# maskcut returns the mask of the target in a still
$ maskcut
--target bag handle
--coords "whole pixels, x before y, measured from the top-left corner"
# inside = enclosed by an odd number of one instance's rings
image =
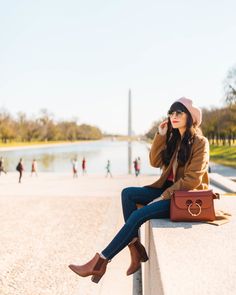
[[[220,199],[220,194],[218,193],[214,193],[213,191],[213,199]]]

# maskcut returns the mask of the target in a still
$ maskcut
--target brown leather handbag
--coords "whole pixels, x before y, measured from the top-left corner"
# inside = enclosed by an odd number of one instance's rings
[[[170,213],[170,219],[173,221],[212,221],[216,219],[213,200],[220,198],[218,193],[215,193],[211,190],[191,190],[189,191],[174,191],[171,198]]]

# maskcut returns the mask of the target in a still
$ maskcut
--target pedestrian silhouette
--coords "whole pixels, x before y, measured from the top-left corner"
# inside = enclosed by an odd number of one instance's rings
[[[83,157],[82,164],[82,173],[83,175],[87,173],[86,166],[86,161],[85,157]]]
[[[22,179],[24,169],[23,164],[23,160],[21,157],[16,167],[16,169],[19,173],[19,183],[21,183],[21,179]]]
[[[112,179],[111,167],[111,163],[109,159],[107,162],[106,168],[106,172],[107,172],[106,176],[107,178],[109,174]]]
[[[32,176],[34,172],[36,176],[38,176],[37,171],[37,161],[34,159],[33,159],[31,167],[31,176]]]
[[[140,173],[140,169],[141,161],[139,156],[137,159],[136,157],[134,161],[133,161],[135,173],[136,178]]]
[[[141,169],[141,160],[139,156],[137,159],[137,166],[136,171],[137,169],[136,174],[137,177],[140,173]]]
[[[72,164],[73,178],[77,178],[78,176],[78,161],[76,157],[73,159],[72,160]]]
[[[2,171],[3,172],[6,174],[7,174],[7,173],[4,167],[4,161],[3,157],[0,157],[0,176]]]

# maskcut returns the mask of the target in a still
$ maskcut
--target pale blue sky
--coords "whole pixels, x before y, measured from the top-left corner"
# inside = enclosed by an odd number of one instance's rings
[[[229,68],[236,64],[236,21],[235,17],[236,1],[222,0],[195,1],[191,0],[166,0],[160,1],[148,0],[144,1],[134,0],[65,0],[19,0],[0,1],[0,107],[4,107],[14,114],[21,110],[30,115],[37,114],[41,108],[46,108],[55,114],[56,119],[79,117],[79,123],[87,123],[96,125],[106,132],[127,133],[127,103],[128,89],[132,88],[133,102],[133,128],[136,133],[146,132],[153,122],[164,115],[172,102],[182,96],[190,97],[200,106],[219,106],[223,104],[223,82]]]

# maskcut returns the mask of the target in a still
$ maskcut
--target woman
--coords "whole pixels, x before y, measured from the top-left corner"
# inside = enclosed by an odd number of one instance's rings
[[[108,262],[126,246],[128,245],[131,255],[131,263],[126,275],[132,274],[140,268],[141,262],[147,261],[148,257],[144,247],[140,242],[138,236],[139,227],[146,221],[155,218],[168,218],[170,211],[170,201],[173,191],[178,190],[185,190],[198,189],[196,190],[208,189],[209,180],[208,176],[209,144],[207,139],[202,136],[199,128],[202,118],[201,110],[192,104],[192,100],[182,97],[171,105],[168,115],[168,120],[163,121],[159,127],[159,133],[156,134],[150,151],[150,162],[152,166],[162,168],[162,173],[159,179],[154,183],[150,185],[142,187],[131,187],[125,188],[122,192],[122,204],[125,224],[106,248],[100,254],[96,253],[92,260],[84,265],[69,265],[70,269],[82,277],[92,275],[92,281],[97,283],[105,273]],[[137,203],[145,206],[137,210]]]

